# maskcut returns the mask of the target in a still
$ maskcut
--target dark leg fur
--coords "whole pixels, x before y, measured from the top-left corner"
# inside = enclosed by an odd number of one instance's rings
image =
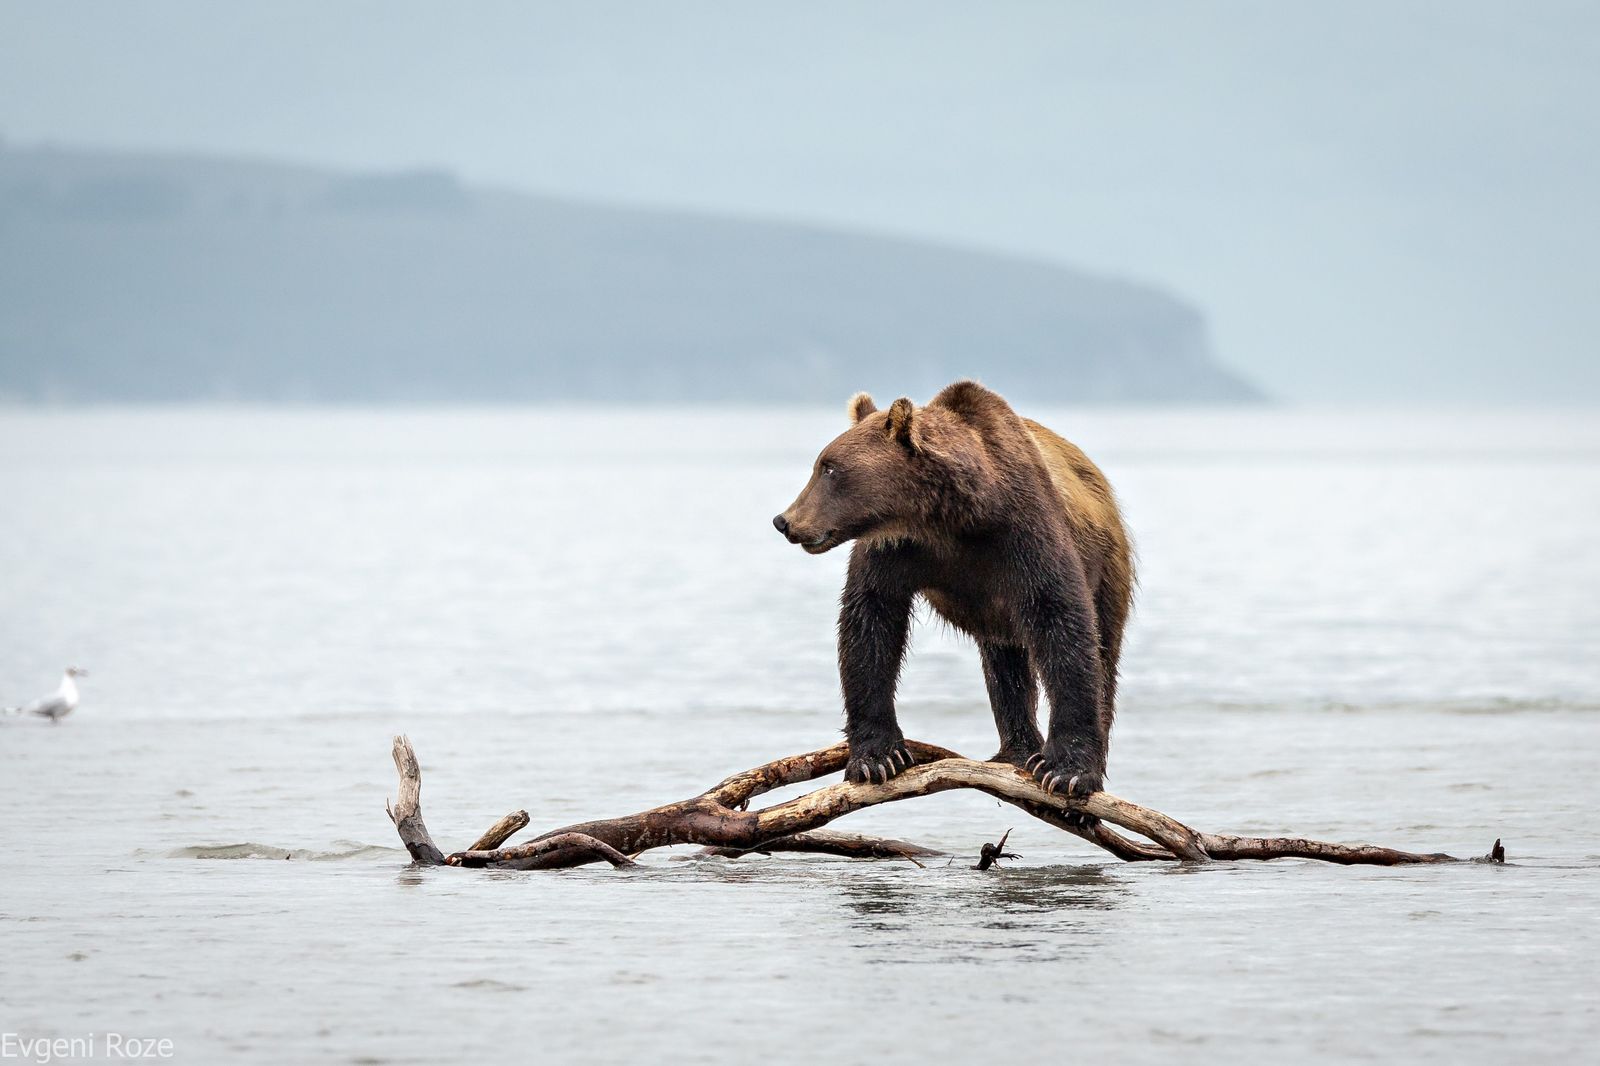
[[[979,645],[985,680],[1000,740],[1000,748],[991,761],[1007,762],[1025,768],[1028,759],[1043,747],[1043,739],[1037,726],[1037,686],[1030,654],[1025,647],[980,641]]]
[[[1114,588],[1103,582],[1096,588],[1095,603],[1102,673],[1102,734],[1108,738],[1114,720],[1120,656],[1120,648],[1130,606],[1128,591],[1124,588]]]
[[[1032,641],[1032,651],[1051,708],[1048,737],[1029,767],[1047,790],[1082,796],[1102,789],[1107,745],[1104,684],[1098,627],[1080,576],[1068,573],[1033,594],[1027,606],[1025,619]]]
[[[838,650],[850,756],[845,770],[847,780],[885,782],[913,764],[896,718],[893,698],[906,646],[913,594],[894,579],[893,567],[869,558],[873,553],[859,546],[854,550],[841,603]]]
[[[1108,752],[1110,732],[1114,721],[1121,640],[1130,604],[1126,589],[1113,587],[1103,582],[1096,588],[1095,599],[1096,626],[1099,637],[1100,664],[1101,670],[1100,723],[1101,753]],[[1098,819],[1085,814],[1075,813],[1068,816],[1070,822],[1089,827],[1098,823]],[[1104,754],[1102,754],[1100,785],[1104,784]]]

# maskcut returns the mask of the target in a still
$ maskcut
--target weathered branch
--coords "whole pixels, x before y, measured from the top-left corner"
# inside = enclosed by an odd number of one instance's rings
[[[420,768],[409,740],[403,735],[394,738],[392,754],[400,779],[399,795],[393,806],[385,805],[403,843],[415,862],[430,865],[442,865],[445,861],[443,854],[435,845],[422,818],[420,806]]]
[[[487,851],[499,848],[506,840],[529,824],[530,818],[525,810],[516,810],[504,816],[480,836],[467,850],[472,851]]]
[[[1008,764],[977,762],[929,744],[907,742],[918,763],[884,784],[838,782],[764,809],[748,810],[753,799],[783,786],[810,781],[842,770],[848,757],[846,744],[777,760],[729,777],[698,796],[636,814],[561,827],[514,848],[497,847],[527,819],[522,811],[502,819],[469,850],[444,857],[433,844],[419,814],[420,772],[408,742],[402,736],[395,740],[395,761],[401,777],[401,796],[390,815],[413,858],[422,863],[550,870],[604,860],[617,865],[631,864],[629,857],[661,846],[703,844],[710,854],[735,855],[771,851],[818,851],[844,855],[914,859],[928,853],[904,842],[819,832],[820,827],[847,814],[884,803],[963,788],[982,791],[1099,846],[1124,861],[1204,861],[1298,857],[1345,864],[1395,865],[1462,861],[1441,853],[1419,854],[1371,845],[1349,845],[1295,838],[1257,838],[1199,832],[1162,813],[1099,791],[1079,800],[1045,792],[1028,774]],[[1147,839],[1125,838],[1112,825]]]
[[[920,859],[941,856],[945,853],[905,841],[854,834],[819,830],[792,834],[766,841],[752,848],[708,846],[695,854],[700,857],[737,858],[752,854],[768,854],[778,852],[796,852],[817,853],[854,858],[884,858],[905,859],[915,863]]]
[[[588,862],[603,860],[615,867],[636,866],[635,862],[604,842],[579,832],[559,832],[519,846],[497,850],[471,850],[451,855],[447,861],[452,865],[479,867],[490,865],[514,869],[532,869],[582,865]]]
[[[1019,858],[1023,856],[1005,851],[1007,841],[1012,830],[1008,829],[1002,836],[998,843],[984,843],[980,850],[979,862],[972,868],[982,871],[998,864],[999,859],[1010,859]]]

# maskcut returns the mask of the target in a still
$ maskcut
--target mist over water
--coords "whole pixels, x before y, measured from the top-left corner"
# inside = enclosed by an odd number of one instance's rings
[[[61,725],[0,718],[0,835],[9,868],[0,891],[0,1027],[40,1036],[119,1031],[174,1039],[180,1061],[318,1062],[513,1059],[937,1058],[1050,1053],[1155,1062],[1182,1053],[1274,1060],[1309,1053],[1458,1061],[1568,1058],[1598,1036],[1600,844],[1584,826],[1600,800],[1591,762],[1599,737],[1600,426],[1582,415],[1027,411],[1085,447],[1118,487],[1139,551],[1141,576],[1108,786],[1205,829],[1309,835],[1476,856],[1503,836],[1514,866],[1365,870],[1286,861],[1195,870],[1125,866],[986,797],[945,794],[859,814],[842,827],[915,839],[958,856],[926,868],[791,856],[729,862],[650,853],[642,870],[524,873],[409,870],[382,808],[394,788],[389,737],[408,732],[424,763],[424,811],[441,846],[459,849],[504,811],[526,806],[535,829],[640,809],[697,792],[729,771],[833,741],[841,724],[831,628],[846,555],[804,556],[769,527],[844,418],[839,411],[252,410],[223,408],[0,412],[0,705],[40,696],[69,662],[89,668],[82,707]],[[907,734],[984,757],[995,743],[974,649],[927,618],[917,628],[899,702]],[[1009,828],[1022,859],[999,873],[970,871],[979,845]]]
[[[1600,181],[1600,14],[1592,4],[1556,1],[1516,10],[1494,1],[1347,3],[1337,9],[1228,0],[1200,5],[1013,4],[1002,11],[956,2],[634,5],[480,2],[470,23],[433,4],[281,1],[261,8],[180,0],[132,5],[12,5],[0,43],[0,130],[12,144],[169,151],[306,162],[393,179],[419,167],[487,185],[606,203],[813,222],[1037,257],[1167,287],[1205,312],[1218,357],[1269,395],[1310,403],[1588,403],[1600,401],[1599,215],[1591,192]],[[480,315],[460,313],[496,287],[494,243],[452,260],[443,241],[383,245],[384,259],[453,264],[432,291],[458,313],[464,321],[430,335],[469,364],[484,353],[464,342]],[[135,364],[170,355],[174,323],[217,315],[216,304],[180,300],[159,318],[163,345],[137,346],[143,314],[89,344],[78,292],[70,289],[50,353],[126,351]],[[236,338],[231,355],[355,303],[371,271],[322,273],[350,251],[336,236],[320,232],[302,269],[342,298],[294,305],[295,315]],[[955,325],[987,383],[1017,351],[1001,337],[1024,317],[1010,310]],[[405,321],[378,351],[414,343],[422,293],[358,318],[339,348],[361,347]],[[586,281],[620,289],[613,316],[637,329],[656,309],[630,285],[638,261]],[[207,240],[190,293],[225,291],[238,259]],[[688,331],[674,371],[750,305],[744,298]],[[70,235],[15,260],[10,291],[30,291]],[[901,377],[918,375],[925,347],[900,332],[892,345],[860,345],[873,358],[902,352]],[[895,327],[942,319],[959,294],[928,297],[921,312],[888,314]],[[121,245],[67,276],[99,283],[132,245]],[[212,368],[230,320],[189,335]],[[246,319],[301,280],[270,272]],[[269,264],[295,228],[275,225],[251,251]],[[802,377],[763,394],[788,401],[807,394]],[[130,279],[135,291],[171,284],[165,271]],[[560,306],[524,325],[521,336],[565,315]],[[1089,354],[1068,342],[1041,365]],[[151,396],[138,376],[111,396]],[[269,362],[324,350],[286,345]],[[793,287],[814,297],[831,287],[826,278]],[[519,307],[538,302],[536,285],[515,295]],[[757,273],[779,265],[769,253],[750,262]],[[927,293],[917,272],[899,272],[901,282]],[[554,285],[587,275],[580,261]],[[515,373],[487,377],[514,389]]]

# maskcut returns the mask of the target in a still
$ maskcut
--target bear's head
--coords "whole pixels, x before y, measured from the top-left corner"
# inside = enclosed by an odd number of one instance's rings
[[[828,444],[817,457],[810,479],[793,504],[772,521],[779,532],[811,554],[821,554],[847,541],[917,539],[941,532],[955,532],[964,519],[978,514],[992,496],[993,475],[980,434],[954,411],[932,405],[918,409],[905,397],[881,412],[866,393],[859,393],[846,404],[852,427]]]

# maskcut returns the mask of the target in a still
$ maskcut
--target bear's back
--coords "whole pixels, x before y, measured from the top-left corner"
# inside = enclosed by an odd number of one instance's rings
[[[1023,422],[1035,442],[1060,500],[1080,553],[1091,572],[1091,578],[1112,571],[1125,584],[1131,582],[1131,547],[1114,494],[1107,478],[1080,448],[1033,419],[1023,418]]]

